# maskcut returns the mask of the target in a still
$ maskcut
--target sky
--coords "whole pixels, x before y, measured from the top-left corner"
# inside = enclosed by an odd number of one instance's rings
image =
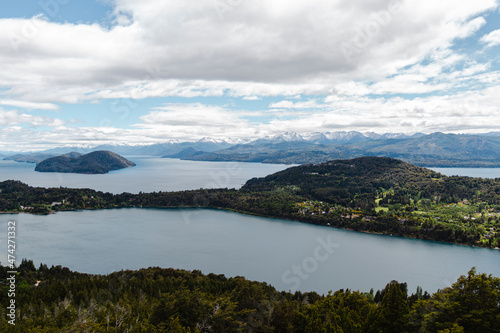
[[[38,150],[67,145],[132,144],[149,144],[173,140],[190,141],[208,137],[238,141],[293,131],[301,133],[347,131],[386,133],[482,133],[500,130],[500,2],[493,0],[458,1],[454,0],[194,0],[184,1],[162,0],[24,0],[1,2],[0,10],[0,151]]]

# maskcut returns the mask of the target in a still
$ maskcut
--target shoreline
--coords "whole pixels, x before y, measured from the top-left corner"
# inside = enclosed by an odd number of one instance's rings
[[[242,211],[235,209],[219,207],[205,207],[183,206],[160,206],[156,207],[132,206],[123,206],[121,207],[93,208],[67,209],[53,210],[47,213],[14,212],[10,212],[0,211],[0,215],[28,214],[41,216],[55,214],[59,212],[71,212],[99,210],[124,209],[134,208],[141,209],[208,209],[221,210],[234,213],[252,216],[254,216],[275,219],[287,220],[288,221],[302,223],[315,225],[327,228],[334,228],[340,230],[347,230],[353,232],[357,232],[372,235],[399,237],[407,239],[418,240],[454,245],[493,250],[500,250],[500,247],[488,247],[458,243],[439,241],[429,239],[412,237],[401,235],[396,235],[378,232],[374,232],[363,230],[355,230],[351,228],[347,228],[304,221],[283,217],[278,217],[269,215],[265,215],[251,212]]]

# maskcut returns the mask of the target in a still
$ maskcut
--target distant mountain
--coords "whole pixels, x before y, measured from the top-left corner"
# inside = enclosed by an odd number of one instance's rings
[[[37,164],[35,171],[42,172],[82,173],[87,174],[103,174],[110,171],[135,166],[135,163],[132,162],[117,154],[110,151],[96,151],[83,155],[76,153],[67,154],[47,159]]]
[[[299,141],[283,141],[283,138],[300,138],[292,133],[286,135],[269,139],[271,142],[262,141],[258,142],[254,141],[245,145],[237,145],[230,148],[209,153],[185,157],[185,159],[210,161],[233,161],[295,164],[310,163],[318,163],[341,158],[354,158],[364,156],[373,156],[397,158],[420,166],[435,167],[500,167],[500,136],[463,135],[436,133],[426,135],[419,133],[409,136],[402,134],[383,134],[377,140],[375,135],[368,134],[371,138],[359,132],[336,132],[334,133],[316,133],[310,136],[303,135]],[[275,138],[279,143],[272,142]],[[316,143],[324,140],[325,143]],[[305,140],[312,137],[311,141]]]
[[[36,152],[38,153],[42,153],[49,154],[53,156],[56,156],[75,152],[83,154],[91,152],[93,149],[91,146],[87,145],[81,145],[75,146],[67,145],[65,146],[51,149],[40,152]]]
[[[29,163],[37,163],[46,159],[56,156],[57,155],[52,154],[42,153],[29,153],[25,154],[17,154],[13,155],[3,158],[3,160],[10,160],[18,162]]]
[[[305,141],[294,141],[290,142],[273,143],[257,144],[243,144],[234,146],[226,149],[213,152],[184,157],[183,159],[192,160],[215,161],[230,161],[249,162],[272,163],[291,164],[314,163],[326,161],[335,158],[350,158],[350,153],[344,147],[333,145],[320,145]]]
[[[370,132],[345,131],[335,132],[313,132],[307,133],[287,132],[250,141],[232,140],[224,140],[206,137],[197,141],[183,142],[172,140],[162,143],[147,145],[103,145],[96,147],[81,146],[75,147],[68,146],[44,151],[36,154],[59,155],[73,151],[81,153],[88,153],[92,151],[107,150],[126,156],[155,156],[208,161],[232,161],[295,164],[323,162],[334,159],[368,156],[393,157],[421,166],[434,167],[500,167],[500,131],[474,135],[468,134],[451,134],[435,133],[426,135],[422,133],[409,134],[401,133],[387,133],[381,134]],[[35,158],[29,153],[16,157],[16,160],[35,162],[41,158]]]
[[[281,134],[272,136],[268,136],[254,140],[248,143],[250,145],[271,144],[281,143],[284,142],[301,141],[305,141],[305,139],[299,134],[295,132],[286,132]]]
[[[366,132],[368,133],[364,133],[364,135],[374,140],[396,139],[405,139],[416,138],[421,137],[427,135],[423,133],[408,134],[400,133],[391,133],[379,134],[371,132]]]
[[[5,157],[3,160],[11,160],[16,162],[27,163],[38,163],[49,158],[58,156],[56,154],[40,153],[26,153],[22,154],[17,154]],[[63,155],[70,157],[77,157],[83,154],[76,152],[71,152]]]
[[[184,158],[197,156],[203,154],[205,154],[205,152],[199,151],[191,147],[190,147],[188,148],[187,148],[178,153],[170,155],[163,156],[163,158]]]
[[[317,132],[301,134],[294,132],[286,132],[278,135],[266,137],[252,141],[248,144],[254,145],[263,144],[273,144],[287,142],[297,142],[302,141],[320,144],[341,144],[364,141],[372,139],[360,132],[353,131],[347,132]]]
[[[152,156],[164,156],[177,154],[190,147],[198,151],[210,152],[227,148],[232,146],[238,140],[223,140],[206,137],[196,141],[189,141],[183,142],[172,140],[163,143],[148,145],[136,145],[120,144],[110,145],[110,144],[91,147],[86,145],[76,146],[65,146],[38,152],[36,154],[44,154],[48,157],[52,157],[72,152],[78,152],[84,154],[89,153],[94,151],[109,150],[121,155],[133,156],[137,155]],[[29,155],[34,153],[23,153],[17,155]],[[22,161],[23,157],[19,156],[19,161]]]
[[[287,142],[299,142],[303,141],[318,144],[348,144],[368,141],[390,139],[406,139],[424,136],[426,134],[420,133],[412,134],[394,133],[376,134],[378,133],[368,132],[364,133],[356,131],[339,131],[335,132],[320,132],[304,133],[300,134],[295,132],[287,132],[273,136],[269,136],[248,142],[252,145],[269,144],[273,144]]]
[[[364,155],[382,156],[402,159],[418,165],[427,166],[485,166],[489,165],[496,166],[500,165],[500,137],[491,136],[463,135],[436,133],[415,138],[403,139],[381,140],[357,143],[348,146],[349,150],[361,152]]]

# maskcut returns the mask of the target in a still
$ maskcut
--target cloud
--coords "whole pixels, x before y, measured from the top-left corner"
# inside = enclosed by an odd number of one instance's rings
[[[500,94],[500,87],[496,86],[476,92],[464,92],[448,95],[432,96],[417,98],[411,100],[398,97],[384,98],[386,97],[373,98],[354,96],[345,96],[333,95],[326,98],[323,104],[318,104],[318,111],[303,117],[283,120],[272,120],[270,124],[260,125],[260,130],[276,134],[285,131],[322,131],[337,130],[341,129],[362,131],[371,129],[381,133],[389,132],[432,132],[436,131],[449,132],[480,132],[490,128],[490,124],[500,122]]]
[[[0,18],[0,105],[24,109],[20,111],[0,110],[0,144],[10,142],[55,145],[87,142],[94,143],[114,142],[145,143],[161,142],[171,138],[194,139],[206,136],[248,138],[288,131],[325,131],[339,129],[375,130],[382,132],[407,131],[478,131],[498,122],[500,73],[493,63],[486,62],[475,49],[464,50],[453,47],[459,39],[472,37],[488,47],[500,44],[500,29],[480,37],[476,36],[489,17],[485,14],[499,6],[496,0],[479,0],[458,4],[453,0],[429,2],[380,0],[234,1],[114,0],[114,26],[106,27],[96,24],[57,23],[40,14],[29,19],[15,18]],[[103,123],[101,127],[74,127],[60,119],[32,115],[26,110],[56,110],[64,114],[64,103],[99,102],[104,99],[152,99],[160,97],[182,97],[174,101],[188,99],[187,103],[167,104],[145,110],[135,109],[139,120],[129,129],[113,128]],[[204,96],[225,99],[224,106],[202,104]],[[237,98],[253,104],[252,112],[231,105]],[[33,129],[32,126],[49,126],[50,130]],[[82,115],[80,124],[84,123],[86,115]]]
[[[171,137],[188,138],[209,136],[216,137],[250,137],[255,135],[254,126],[247,120],[242,118],[250,113],[243,112],[236,112],[228,110],[218,106],[205,105],[198,103],[191,104],[169,104],[158,108],[141,117],[142,122],[133,126],[148,131],[156,137],[164,137],[167,135]]]
[[[22,108],[30,110],[36,109],[37,110],[59,110],[59,106],[55,104],[49,103],[38,103],[25,101],[13,100],[4,100],[0,99],[0,105],[10,106]]]
[[[371,98],[352,95],[332,95],[317,101],[314,109],[304,109],[290,108],[290,103],[275,103],[285,107],[273,109],[273,114],[283,110],[287,117],[274,117],[267,122],[251,122],[247,119],[251,116],[262,116],[268,112],[237,110],[232,110],[222,107],[197,103],[181,104],[167,104],[152,110],[140,118],[141,122],[135,124],[130,130],[110,127],[73,127],[62,125],[46,130],[20,127],[22,123],[58,125],[49,119],[35,119],[31,116],[15,111],[0,111],[0,126],[7,126],[0,131],[0,150],[9,149],[26,150],[47,148],[65,145],[73,145],[88,144],[93,145],[119,143],[124,144],[149,144],[163,142],[169,139],[196,140],[207,136],[217,138],[241,138],[246,139],[278,134],[286,131],[309,132],[322,132],[344,130],[375,131],[379,133],[408,132],[425,132],[479,133],[493,130],[500,121],[500,86],[493,86],[477,92],[463,92],[447,95],[421,97],[410,100],[399,97],[385,97]],[[301,103],[295,103],[293,107],[299,107]]]
[[[29,19],[0,19],[0,63],[4,64],[0,79],[0,87],[9,88],[9,98],[51,103],[76,103],[87,99],[120,96],[144,98],[148,96],[220,96],[227,93],[242,96],[268,96],[272,94],[284,95],[325,92],[333,85],[344,83],[349,80],[377,80],[396,73],[400,68],[411,65],[441,49],[447,49],[455,39],[469,36],[485,23],[483,17],[472,18],[496,6],[495,0],[480,0],[457,6],[455,1],[445,0],[435,3],[400,1],[398,11],[392,10],[395,1],[330,1],[326,0],[296,1],[198,1],[180,2],[171,0],[157,1],[115,0],[116,25],[108,28],[95,24],[55,23],[40,15]],[[375,24],[379,24],[370,35],[370,42],[348,61],[340,47],[343,43],[349,43],[361,29],[365,33]],[[383,13],[389,13],[390,19],[383,20]]]
[[[500,29],[499,29],[491,32],[486,35],[482,36],[480,40],[481,43],[487,44],[488,47],[492,47],[498,45],[500,45]]]
[[[47,117],[29,115],[16,110],[4,110],[0,109],[0,126],[8,126],[26,124],[35,127],[41,126],[54,127],[63,125],[64,124],[63,120]]]
[[[315,100],[311,100],[304,102],[294,102],[287,100],[269,104],[269,108],[274,108],[295,109],[311,109],[322,108],[325,106],[323,105],[319,105]]]

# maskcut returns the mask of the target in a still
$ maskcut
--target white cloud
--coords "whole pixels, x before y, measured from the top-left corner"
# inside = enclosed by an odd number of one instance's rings
[[[311,100],[304,102],[294,102],[287,100],[269,104],[269,108],[274,108],[295,109],[312,109],[321,108],[325,107],[323,105],[319,105],[315,100]]]
[[[487,44],[488,47],[497,46],[495,45],[500,45],[500,29],[496,30],[495,30],[481,37],[480,42],[483,43]]]
[[[438,3],[402,1],[400,10],[392,11],[389,21],[377,21],[377,14],[390,11],[390,1],[334,1],[322,0],[300,1],[255,1],[227,2],[228,8],[218,10],[213,1],[146,1],[116,0],[115,13],[121,17],[126,13],[127,21],[108,29],[95,24],[64,24],[51,22],[40,16],[29,19],[0,19],[0,63],[4,65],[0,78],[0,87],[9,88],[8,97],[50,103],[60,102],[75,103],[85,99],[105,98],[117,95],[140,96],[216,96],[233,92],[240,96],[269,96],[269,91],[284,95],[321,91],[350,79],[376,80],[395,73],[398,69],[415,63],[439,49],[447,49],[453,40],[471,35],[484,23],[484,18],[471,18],[496,6],[495,0],[480,0],[458,6],[454,0],[443,0]],[[380,24],[368,44],[347,61],[339,46],[353,39],[359,30],[374,24]]]
[[[0,99],[0,105],[17,107],[26,109],[31,110],[35,109],[40,110],[59,110],[59,106],[55,104],[49,103],[38,103],[25,101],[15,100],[4,100]]]
[[[16,110],[4,110],[0,109],[0,126],[8,126],[24,124],[36,127],[39,126],[43,126],[54,127],[63,125],[64,123],[62,120],[48,117],[36,116],[26,114]]]
[[[26,109],[22,111],[0,111],[0,143],[15,140],[48,144],[126,141],[132,143],[152,143],[172,138],[187,139],[204,137],[252,137],[292,130],[311,131],[376,128],[382,132],[405,131],[454,131],[497,125],[500,72],[491,71],[492,64],[476,61],[473,54],[463,54],[451,48],[458,39],[474,36],[486,22],[482,15],[499,6],[496,0],[479,0],[457,4],[454,0],[431,1],[389,0],[232,1],[114,0],[116,25],[110,28],[94,24],[55,23],[42,16],[25,19],[0,19],[0,105]],[[58,103],[98,102],[103,99],[174,97],[190,98],[216,96],[254,101],[276,96],[267,108],[253,112],[196,103],[166,105],[146,111],[132,129],[79,127],[71,127],[59,119],[31,115],[27,110],[60,110]],[[500,44],[500,30],[495,30],[479,40],[488,47]],[[420,94],[427,97],[409,99],[380,97],[385,95]],[[26,129],[31,126],[55,127],[49,131]],[[254,117],[270,115],[258,123],[253,123]],[[342,45],[350,46],[348,57]],[[302,100],[302,96],[312,96],[312,100]]]
[[[253,138],[276,134],[288,131],[306,132],[347,130],[374,131],[379,133],[404,132],[443,132],[466,133],[484,132],[497,129],[500,118],[500,86],[493,86],[477,92],[464,92],[451,95],[422,97],[410,100],[399,97],[387,98],[373,98],[344,95],[331,95],[313,109],[289,109],[290,104],[283,102],[284,109],[274,109],[270,111],[279,115],[280,110],[285,110],[286,117],[275,117],[267,123],[254,123],[247,120],[250,115],[262,115],[262,112],[236,111],[215,106],[199,104],[170,104],[158,108],[141,117],[141,122],[129,129],[123,129],[108,127],[72,127],[61,125],[49,130],[36,130],[19,126],[22,122],[35,121],[30,116],[14,111],[0,112],[0,126],[7,126],[0,131],[0,150],[11,149],[44,149],[65,144],[75,145],[84,143],[94,145],[113,143],[144,144],[163,142],[169,139],[194,140],[207,136],[217,138]],[[46,119],[45,124],[50,124],[50,120]]]
[[[216,106],[205,105],[198,103],[192,104],[171,104],[160,107],[141,117],[142,122],[133,126],[145,130],[149,130],[149,133],[155,137],[192,138],[210,136],[218,138],[231,137],[251,137],[255,135],[255,130],[253,124],[242,118],[249,114],[246,112],[235,112]]]

